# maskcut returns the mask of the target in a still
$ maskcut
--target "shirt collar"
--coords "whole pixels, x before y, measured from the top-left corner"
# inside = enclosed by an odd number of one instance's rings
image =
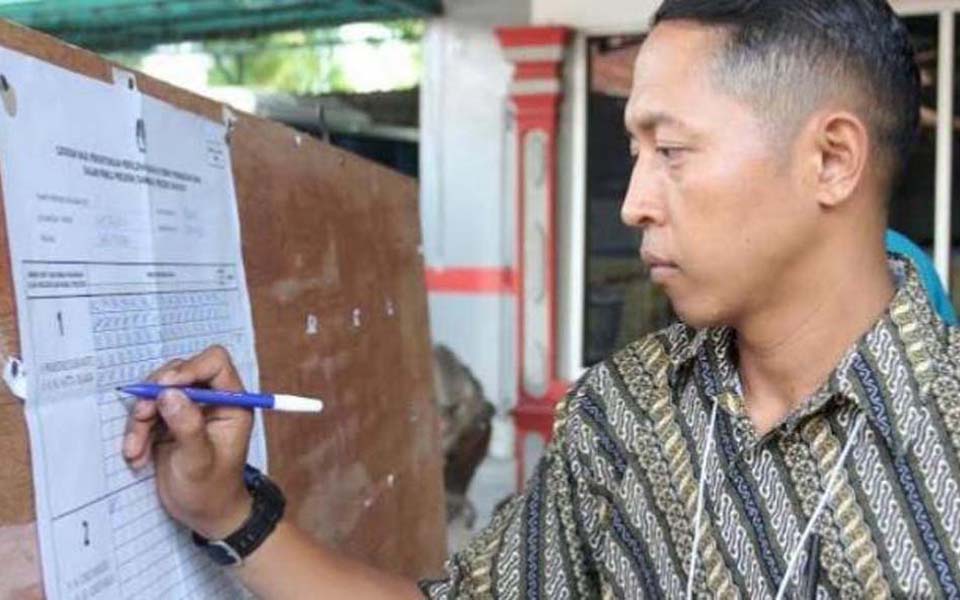
[[[845,401],[855,403],[894,453],[900,454],[906,449],[890,423],[891,410],[887,403],[902,382],[903,365],[918,390],[922,402],[929,394],[936,375],[936,357],[942,354],[945,337],[945,325],[931,308],[918,273],[911,263],[893,255],[888,261],[898,289],[884,314],[847,352],[824,384],[799,408],[786,419],[780,429],[786,433],[792,432],[809,418]],[[670,377],[671,385],[677,383],[683,372],[697,372],[707,395],[733,418],[734,433],[740,440],[741,449],[746,449],[759,441],[746,413],[735,357],[735,332],[728,328],[714,328],[697,331],[684,327],[674,332],[667,342],[671,359]],[[868,358],[868,349],[881,346],[885,339],[903,350],[891,356],[902,364],[876,368]]]

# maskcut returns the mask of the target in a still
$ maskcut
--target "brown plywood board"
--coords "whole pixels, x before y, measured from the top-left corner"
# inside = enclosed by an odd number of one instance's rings
[[[269,414],[266,419],[271,473],[289,496],[289,517],[319,538],[371,564],[416,578],[436,574],[446,553],[439,430],[433,404],[433,382],[419,224],[417,187],[415,181],[271,122],[238,113],[231,148],[262,388],[325,398],[328,407],[320,418]],[[6,565],[0,581],[0,598],[38,595],[39,578],[28,440],[21,403],[0,383],[0,564]],[[0,45],[94,78],[110,81],[113,65],[102,58],[27,29],[0,21]],[[0,360],[20,352],[5,224],[0,221]],[[139,89],[172,105],[221,121],[222,105],[138,74]],[[307,319],[316,318],[316,333],[308,334]]]

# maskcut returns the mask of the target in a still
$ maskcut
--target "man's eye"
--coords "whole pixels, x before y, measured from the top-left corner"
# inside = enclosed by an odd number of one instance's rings
[[[657,154],[669,161],[675,160],[681,157],[685,149],[680,147],[668,146],[658,146],[656,149]]]

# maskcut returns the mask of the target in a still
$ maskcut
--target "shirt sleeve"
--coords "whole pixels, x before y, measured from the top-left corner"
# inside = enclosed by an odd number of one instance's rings
[[[428,598],[446,600],[465,598],[531,599],[544,598],[555,600],[599,597],[596,561],[600,544],[602,515],[606,513],[604,495],[590,472],[590,432],[577,411],[580,391],[576,388],[558,405],[552,441],[521,495],[515,497],[496,513],[488,526],[461,551],[447,562],[445,580],[421,582],[421,589]]]

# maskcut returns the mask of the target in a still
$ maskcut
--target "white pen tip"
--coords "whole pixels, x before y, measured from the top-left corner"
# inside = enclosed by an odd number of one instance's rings
[[[319,413],[323,410],[323,402],[320,400],[291,395],[279,394],[274,394],[274,409],[279,411],[294,412]]]

